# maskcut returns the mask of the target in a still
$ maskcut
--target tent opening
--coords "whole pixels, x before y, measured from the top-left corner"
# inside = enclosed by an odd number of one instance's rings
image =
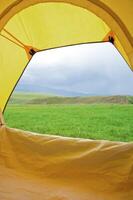
[[[129,107],[133,100],[133,93],[132,89],[133,79],[131,70],[128,67],[125,61],[114,46],[114,45],[109,42],[107,43],[98,43],[77,45],[36,52],[28,64],[24,73],[16,87],[8,104],[5,114],[5,118],[8,125],[12,127],[42,133],[55,134],[59,135],[76,137],[98,139],[103,139],[127,141],[131,140],[132,136],[128,138],[127,129],[130,135],[132,126],[132,120],[128,120],[132,114],[132,108],[129,112]],[[14,120],[15,117],[19,120]]]

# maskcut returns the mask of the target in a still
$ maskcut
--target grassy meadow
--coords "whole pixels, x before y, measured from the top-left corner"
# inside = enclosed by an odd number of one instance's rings
[[[133,98],[125,96],[97,97],[61,97],[45,96],[41,94],[35,94],[16,93],[12,97],[5,111],[4,116],[6,123],[8,126],[21,129],[40,133],[45,134],[50,134],[66,136],[83,138],[98,139],[105,139],[115,141],[133,141],[133,106],[132,102]]]

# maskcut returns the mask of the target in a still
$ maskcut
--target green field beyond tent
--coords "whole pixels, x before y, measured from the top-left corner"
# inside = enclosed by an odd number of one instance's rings
[[[25,130],[46,134],[50,134],[66,136],[83,138],[98,139],[103,139],[119,141],[133,141],[133,110],[132,97],[121,96],[111,97],[73,97],[75,98],[62,97],[44,96],[40,94],[19,94],[15,94],[10,101],[4,115],[5,115],[5,120],[8,126]]]

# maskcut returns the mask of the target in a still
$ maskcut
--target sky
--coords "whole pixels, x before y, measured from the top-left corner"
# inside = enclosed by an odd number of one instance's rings
[[[114,46],[110,43],[106,43],[88,44],[77,45],[68,47],[58,48],[50,50],[42,51],[35,54],[28,65],[16,89],[17,91],[32,92],[39,92],[47,94],[67,96],[78,96],[117,95],[133,95],[133,73],[123,58]]]

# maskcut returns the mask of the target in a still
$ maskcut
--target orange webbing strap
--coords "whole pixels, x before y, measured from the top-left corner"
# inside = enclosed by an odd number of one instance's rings
[[[103,39],[104,42],[106,42],[106,41],[110,42],[115,45],[114,41],[115,43],[115,35],[113,31],[109,31]]]
[[[8,31],[5,29],[2,30],[4,31],[14,39],[21,45],[24,47],[26,45],[23,43],[13,35]]]
[[[2,34],[0,34],[1,36],[13,43],[22,48],[24,48],[24,47],[14,41],[6,36]]]
[[[15,40],[13,40],[4,35],[0,33],[0,35],[11,42],[24,49],[26,52],[28,59],[30,60],[33,55],[39,50],[35,48],[34,48],[31,46],[26,45],[23,43],[17,38],[15,36],[5,29],[3,29],[4,32],[12,38]]]

